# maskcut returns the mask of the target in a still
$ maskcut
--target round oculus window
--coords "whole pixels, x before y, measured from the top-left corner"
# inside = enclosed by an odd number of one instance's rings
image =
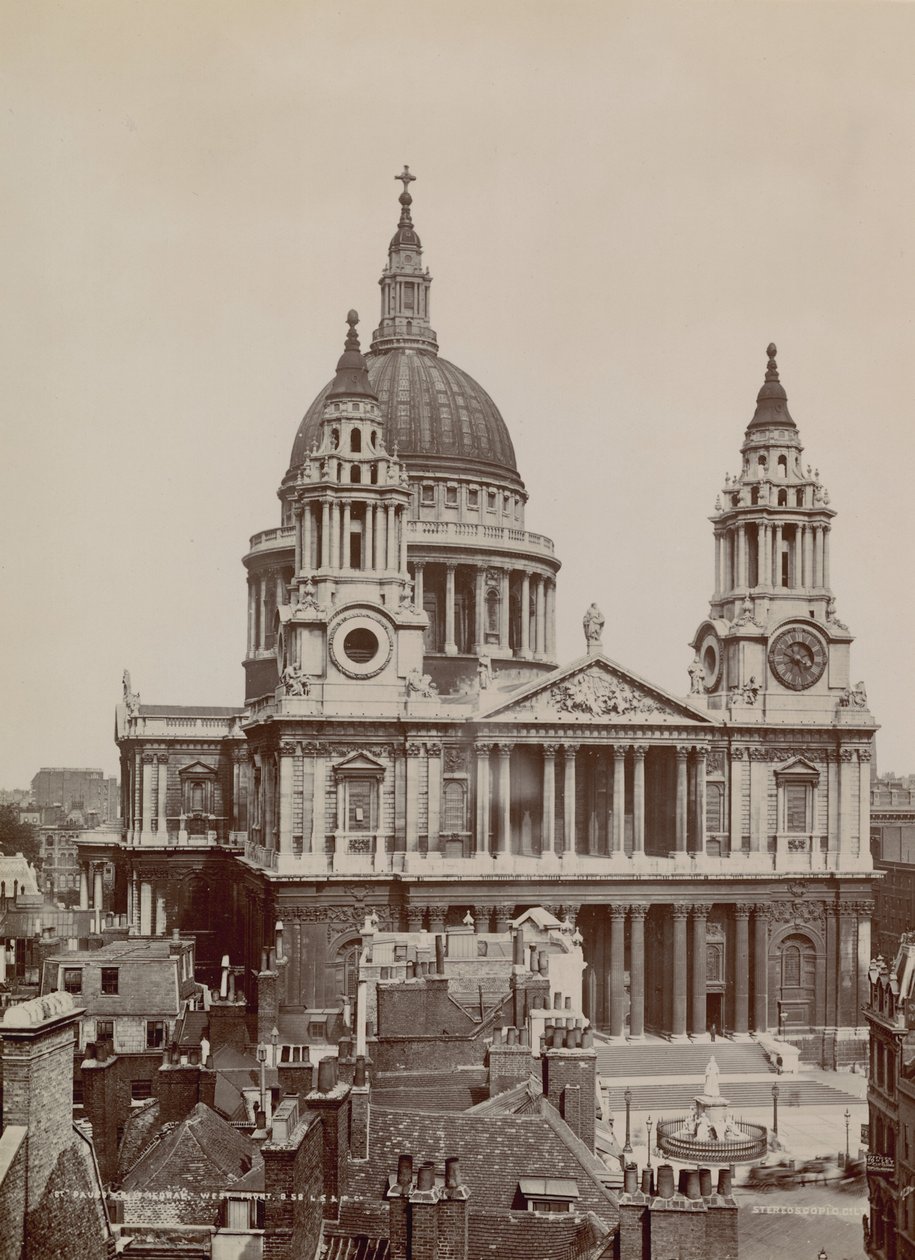
[[[373,659],[379,650],[378,638],[372,630],[364,626],[360,626],[349,631],[343,639],[343,652],[347,659],[356,665],[365,665]]]

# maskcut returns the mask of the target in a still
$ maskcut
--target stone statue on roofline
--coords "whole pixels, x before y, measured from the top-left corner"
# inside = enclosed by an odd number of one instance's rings
[[[605,623],[605,618],[596,603],[592,602],[586,611],[583,618],[583,626],[586,643],[589,653],[598,649],[602,644],[602,633]]]

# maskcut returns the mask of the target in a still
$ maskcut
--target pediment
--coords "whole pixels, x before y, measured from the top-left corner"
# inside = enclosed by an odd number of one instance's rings
[[[806,779],[819,777],[819,770],[815,765],[802,756],[795,756],[785,762],[774,767],[774,774],[780,778],[791,778]]]
[[[198,761],[182,767],[178,770],[179,777],[186,776],[194,776],[201,777],[205,776],[216,777],[216,768],[199,761]]]
[[[378,774],[383,775],[385,769],[382,764],[366,754],[361,752],[355,752],[346,757],[341,762],[334,764],[334,772]]]
[[[498,701],[479,717],[488,719],[580,723],[630,723],[634,722],[715,725],[709,715],[670,695],[602,656],[589,656],[522,689],[506,700]]]

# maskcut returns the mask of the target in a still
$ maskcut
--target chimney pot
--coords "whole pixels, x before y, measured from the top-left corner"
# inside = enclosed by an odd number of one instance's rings
[[[415,963],[413,960],[408,960],[406,966],[406,974],[407,978],[413,978],[416,972]]]
[[[354,1085],[361,1087],[366,1086],[367,1078],[365,1056],[359,1054],[356,1058],[354,1077]]]
[[[718,1193],[723,1196],[730,1196],[732,1192],[732,1176],[730,1168],[721,1168],[719,1171],[718,1184]]]
[[[429,1160],[420,1165],[417,1177],[417,1190],[430,1190],[434,1188],[435,1180],[435,1164]]]
[[[176,927],[172,929],[172,940],[176,941],[180,940],[180,930]]]
[[[530,1046],[530,1037],[528,1028],[525,1027],[519,1030],[519,1042],[521,1046],[526,1047]]]
[[[445,1165],[445,1186],[449,1189],[454,1189],[458,1187],[460,1181],[459,1174],[459,1159],[455,1157],[446,1158]]]
[[[699,1168],[699,1189],[702,1197],[708,1197],[713,1193],[711,1171],[707,1168]]]
[[[267,948],[263,946],[261,953],[261,971],[266,972],[269,968],[269,952]]]
[[[97,1057],[97,1046],[95,1042],[87,1042],[85,1049],[85,1059],[89,1061],[96,1061]]]
[[[436,934],[435,941],[435,950],[436,974],[441,975],[445,975],[445,940],[444,936],[440,934]]]
[[[658,1167],[657,1186],[657,1191],[658,1197],[667,1199],[673,1196],[674,1192],[674,1178],[672,1165],[668,1164],[663,1164]]]
[[[412,1185],[413,1173],[413,1160],[411,1154],[401,1154],[398,1159],[397,1182],[401,1187],[408,1187]]]
[[[589,1026],[583,1030],[581,1044],[583,1048],[592,1048],[593,1044],[593,1029]]]
[[[697,1200],[700,1196],[700,1174],[698,1169],[690,1169],[687,1174],[686,1183],[686,1193],[688,1198]]]
[[[641,1179],[641,1192],[649,1197],[653,1194],[652,1175],[652,1170],[646,1167],[642,1170]]]
[[[337,1084],[336,1061],[334,1057],[328,1056],[320,1060],[318,1066],[318,1091],[324,1093],[330,1093]]]
[[[529,954],[529,969],[532,973],[538,971],[537,962],[537,945],[532,943],[528,946]]]
[[[562,1005],[562,995],[558,992],[554,994],[553,1001],[553,1005],[554,1009],[561,1009]]]
[[[266,1129],[266,1112],[262,1109],[258,1107],[255,1112],[255,1129],[262,1130]]]
[[[524,960],[524,945],[523,936],[520,929],[516,929],[513,938],[513,965],[519,966],[523,966]]]
[[[507,1029],[507,1045],[512,1046],[517,1045],[517,1029],[512,1026]]]
[[[678,1176],[677,1189],[680,1194],[685,1196],[687,1193],[687,1180],[689,1170],[685,1168],[680,1168]]]
[[[559,1049],[563,1047],[564,1031],[559,1027],[555,1027],[553,1031],[552,1043],[553,1049]]]
[[[633,1194],[637,1192],[638,1186],[638,1170],[635,1164],[627,1164],[624,1170],[624,1192],[627,1194]]]
[[[108,1056],[107,1045],[105,1041],[103,1040],[97,1044],[96,1053],[96,1061],[99,1063],[106,1063]]]
[[[339,1045],[339,1057],[342,1059],[348,1059],[352,1058],[353,1040],[349,1037],[340,1038]]]
[[[571,1010],[572,1003],[571,996],[567,995],[564,999],[564,1006],[566,1010]]]
[[[538,968],[540,973],[545,976],[548,972],[549,966],[547,952],[543,949],[538,949]]]

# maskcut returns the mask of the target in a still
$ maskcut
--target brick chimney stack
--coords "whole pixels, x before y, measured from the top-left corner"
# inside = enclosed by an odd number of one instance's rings
[[[351,1085],[337,1080],[336,1057],[329,1056],[319,1060],[317,1085],[305,1098],[307,1108],[319,1114],[323,1125],[324,1205],[324,1219],[338,1219],[340,1199],[348,1190],[348,1163],[350,1124]]]
[[[596,1057],[590,1029],[574,1029],[554,1030],[554,1047],[545,1049],[541,1059],[544,1094],[576,1135],[593,1154],[595,1147],[596,1087],[597,1078]]]
[[[682,1170],[679,1187],[675,1187],[673,1167],[667,1163],[658,1167],[656,1193],[652,1193],[651,1177],[643,1170],[642,1187],[638,1189],[638,1170],[633,1163],[624,1169],[624,1186],[618,1200],[620,1219],[618,1260],[657,1260],[661,1257],[678,1256],[691,1260],[713,1255],[720,1260],[738,1260],[737,1206],[731,1191],[730,1170],[720,1170],[717,1189],[713,1189],[711,1171],[707,1168]]]
[[[389,1175],[388,1201],[391,1260],[468,1260],[468,1225],[467,1204],[470,1192],[461,1182],[458,1158],[446,1158],[443,1178],[438,1177],[433,1162],[422,1163],[414,1176],[412,1156],[406,1154],[400,1156],[397,1173]]]

